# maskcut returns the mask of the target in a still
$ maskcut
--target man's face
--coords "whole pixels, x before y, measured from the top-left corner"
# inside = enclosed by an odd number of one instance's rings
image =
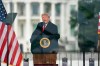
[[[48,23],[49,21],[49,16],[45,15],[42,15],[42,18],[43,22]]]

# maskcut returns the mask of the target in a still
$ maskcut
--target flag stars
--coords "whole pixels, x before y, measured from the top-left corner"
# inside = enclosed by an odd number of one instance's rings
[[[0,1],[0,21],[2,21],[6,18],[7,14],[4,6],[1,0]]]

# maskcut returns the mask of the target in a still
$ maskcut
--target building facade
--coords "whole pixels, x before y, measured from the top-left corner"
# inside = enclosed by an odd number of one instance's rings
[[[49,13],[51,21],[58,26],[58,30],[61,36],[61,37],[59,41],[59,46],[60,45],[64,46],[63,45],[63,44],[64,43],[60,42],[61,39],[63,41],[64,40],[66,41],[67,39],[68,43],[72,42],[74,43],[72,43],[74,47],[75,45],[74,49],[75,48],[79,47],[77,45],[77,37],[74,37],[71,32],[70,25],[71,10],[73,10],[77,11],[78,9],[78,0],[3,0],[5,7],[7,11],[7,13],[14,12],[18,13],[17,14],[17,16],[14,22],[13,26],[19,42],[22,46],[23,45],[24,52],[28,52],[26,51],[30,52],[30,38],[32,33],[35,29],[38,23],[39,22],[43,21],[41,19],[41,14],[44,13]],[[64,45],[66,50],[70,50],[68,49],[73,46],[70,45],[69,47],[66,42]],[[77,15],[76,16],[77,18]]]

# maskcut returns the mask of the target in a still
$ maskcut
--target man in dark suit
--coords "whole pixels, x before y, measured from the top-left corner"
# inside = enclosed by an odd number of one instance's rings
[[[39,55],[36,54],[41,54],[42,58],[44,56],[45,58],[46,54],[50,54],[49,55],[53,53],[56,59],[56,55],[58,47],[58,39],[60,38],[60,34],[59,36],[57,26],[50,21],[50,17],[47,13],[43,13],[45,14],[42,14],[42,18],[43,22],[38,23],[37,27],[33,33],[30,40],[31,44],[31,51],[33,54],[33,58],[37,58],[35,57]],[[40,46],[40,42],[41,38],[45,38],[44,37],[48,38],[50,41],[50,46],[46,48],[44,48]],[[38,64],[40,61],[41,63],[39,64],[46,64],[44,63],[43,62],[39,60]]]

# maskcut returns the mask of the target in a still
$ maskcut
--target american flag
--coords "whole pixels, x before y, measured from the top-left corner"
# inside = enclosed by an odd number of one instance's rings
[[[0,56],[1,62],[7,63],[7,61],[9,65],[20,66],[20,65],[22,61],[22,53],[21,53],[17,38],[16,37],[15,33],[11,25],[6,25],[4,22],[5,19],[7,15],[7,13],[3,5],[2,0],[0,0]]]
[[[98,29],[98,34],[100,34],[100,11],[99,13],[99,18]]]

